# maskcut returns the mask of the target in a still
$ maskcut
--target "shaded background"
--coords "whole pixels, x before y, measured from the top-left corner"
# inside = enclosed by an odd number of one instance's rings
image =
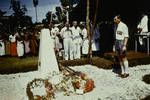
[[[100,42],[100,48],[102,53],[110,51],[112,51],[113,39],[113,18],[116,14],[120,14],[122,18],[122,21],[126,23],[129,29],[129,34],[130,36],[128,45],[128,49],[130,50],[134,50],[134,41],[135,39],[134,34],[136,33],[137,25],[140,20],[140,17],[142,13],[148,14],[149,17],[150,15],[150,9],[149,5],[148,0],[141,0],[137,1],[127,0],[99,0],[98,6],[97,21],[96,21],[97,23],[102,22],[104,23],[100,26],[101,37]],[[88,0],[80,0],[78,7],[71,12],[70,13],[70,20],[76,20],[81,21],[79,20],[85,21],[86,17],[86,1]],[[90,20],[93,20],[94,15],[96,6],[96,0],[90,0]],[[149,28],[150,30],[150,27]]]

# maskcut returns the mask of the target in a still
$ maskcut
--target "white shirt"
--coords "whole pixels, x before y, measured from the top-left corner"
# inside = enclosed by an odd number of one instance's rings
[[[142,18],[140,23],[138,24],[137,28],[141,28],[142,30],[142,32],[148,32],[148,16],[146,15],[144,15],[143,18]]]
[[[72,38],[72,32],[69,28],[69,30],[66,29],[63,34],[63,38],[65,39]]]
[[[74,26],[70,29],[72,30],[73,38],[75,38],[78,37],[76,38],[80,37],[81,29],[79,27],[75,28]]]
[[[62,38],[65,31],[67,28],[66,26],[62,28],[60,32],[60,36],[61,34]]]
[[[128,29],[127,25],[122,22],[121,21],[118,25],[118,26],[116,30],[116,40],[124,40],[125,37],[129,37]]]
[[[51,34],[51,35],[55,37],[58,33],[59,35],[59,31],[58,27],[54,27],[53,29],[52,27]]]
[[[12,36],[14,35],[10,35],[9,38],[10,41],[12,42],[16,42],[16,35]]]
[[[70,33],[66,33],[67,27],[66,26],[62,28],[60,32],[61,37],[64,38],[70,37]],[[69,29],[71,30],[70,27]],[[71,34],[72,36],[72,33]],[[68,35],[68,36],[67,37],[67,35]]]
[[[86,39],[88,35],[87,36],[87,32],[86,28],[84,28],[81,33],[83,35],[83,39]]]

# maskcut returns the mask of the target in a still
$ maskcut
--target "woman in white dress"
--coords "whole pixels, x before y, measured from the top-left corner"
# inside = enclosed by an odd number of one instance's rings
[[[0,39],[0,56],[4,56],[5,54],[5,49],[4,40],[2,39]]]
[[[20,36],[17,41],[17,51],[18,57],[23,57],[24,55],[24,46],[23,39],[22,41]]]
[[[85,23],[81,22],[80,21],[81,30],[81,34],[83,39],[82,44],[82,55],[85,57],[87,57],[89,48],[89,43],[87,31]]]
[[[100,51],[100,43],[99,45],[100,41],[100,36],[99,25],[98,23],[94,29],[92,40],[92,52],[93,56],[95,56],[99,55]]]
[[[45,76],[46,75],[50,75],[48,74],[52,75],[54,73],[59,73],[58,63],[57,62],[54,50],[54,46],[53,41],[50,35],[50,30],[48,29],[48,25],[44,25],[44,27],[41,31],[40,37],[40,41],[39,56],[39,61],[38,68],[41,73],[41,74]]]

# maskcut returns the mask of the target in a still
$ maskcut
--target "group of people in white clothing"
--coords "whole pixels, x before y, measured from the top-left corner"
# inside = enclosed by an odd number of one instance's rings
[[[73,21],[73,25],[71,28],[70,25],[68,22],[66,22],[65,27],[62,28],[60,32],[61,35],[63,39],[64,51],[64,56],[65,60],[70,60],[68,59],[72,60],[75,59],[79,59],[81,58],[81,54],[84,54],[84,55],[88,54],[88,38],[87,31],[85,27],[85,24],[81,23],[80,22],[81,28],[78,26],[77,21]],[[82,50],[81,49],[82,46]],[[82,51],[82,53],[80,52]]]
[[[87,56],[89,48],[89,43],[87,31],[86,27],[86,23],[84,22],[80,22],[78,26],[78,24],[77,21],[73,21],[72,24],[72,26],[71,27],[69,22],[66,22],[64,26],[64,27],[61,28],[59,32],[59,29],[57,24],[56,24],[52,26],[50,33],[52,38],[54,42],[54,47],[56,54],[61,55],[61,51],[63,50],[64,52],[63,57],[65,60],[69,60],[80,59],[81,57],[81,55],[86,56]],[[96,30],[97,29],[94,33],[96,34],[93,34],[92,45],[92,50],[95,51],[98,49],[99,51],[99,49],[98,45],[99,47],[98,41],[96,41],[97,37],[99,40],[99,30],[97,26]],[[62,38],[62,42],[61,40]]]
[[[88,35],[86,27],[86,23],[84,22],[80,22],[79,26],[77,22],[78,21],[73,21],[72,23],[72,27],[70,27],[70,25],[67,21],[65,25],[61,30],[60,33],[63,39],[64,53],[64,59],[67,60],[80,59],[82,54],[83,57],[86,57],[88,55],[89,47],[89,42]],[[99,28],[98,26],[94,29],[97,30],[93,32],[92,43],[92,51],[98,51],[99,49],[99,41],[96,40],[99,39],[100,35]]]
[[[50,35],[53,41],[53,46],[57,57],[58,56],[63,56],[63,59],[68,60],[80,59],[81,57],[81,55],[85,57],[88,55],[89,47],[88,32],[87,34],[86,24],[87,23],[83,22],[78,23],[77,21],[73,21],[71,26],[69,22],[65,22],[64,27],[59,28],[61,27],[58,26],[62,24],[48,24],[52,26],[49,26],[50,34]],[[24,55],[27,55],[33,52],[34,53],[35,51],[37,55],[38,49],[38,43],[35,42],[39,42],[38,41],[36,37],[35,38],[29,33],[33,33],[32,32],[28,33],[24,33],[22,37],[21,33],[15,32],[6,37],[8,38],[6,39],[5,39],[2,37],[0,37],[0,56],[11,55],[9,56],[18,57],[24,57]],[[95,51],[99,50],[99,41],[97,41],[99,38],[99,29],[97,25],[93,34],[92,43],[92,50]]]
[[[87,56],[89,48],[89,43],[87,31],[86,27],[86,23],[84,22],[80,22],[78,26],[78,24],[77,21],[73,21],[72,24],[72,26],[71,27],[69,22],[66,22],[64,26],[64,28],[63,26],[60,30],[58,27],[59,24],[56,24],[52,25],[52,27],[50,31],[51,36],[53,40],[54,46],[55,51],[56,55],[60,56],[62,55],[65,60],[69,60],[80,59],[81,57],[81,55],[86,56]],[[97,46],[97,45],[95,41],[96,39],[99,35],[95,35],[93,38],[93,43],[92,41],[93,49],[94,51],[95,49],[96,48],[100,48],[98,47]],[[97,29],[97,34],[99,34],[98,30]],[[63,55],[62,53],[61,51],[63,51]]]

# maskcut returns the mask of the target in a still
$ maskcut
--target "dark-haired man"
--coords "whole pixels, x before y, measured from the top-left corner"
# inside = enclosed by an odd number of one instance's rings
[[[114,23],[115,23],[117,27],[115,29],[115,44],[113,50],[114,52],[115,50],[116,54],[119,58],[119,60],[121,68],[121,74],[118,76],[122,76],[120,77],[125,78],[129,76],[128,67],[129,64],[128,63],[127,56],[126,58],[127,45],[129,36],[128,32],[128,28],[126,24],[121,21],[120,15],[118,15],[114,17]]]

